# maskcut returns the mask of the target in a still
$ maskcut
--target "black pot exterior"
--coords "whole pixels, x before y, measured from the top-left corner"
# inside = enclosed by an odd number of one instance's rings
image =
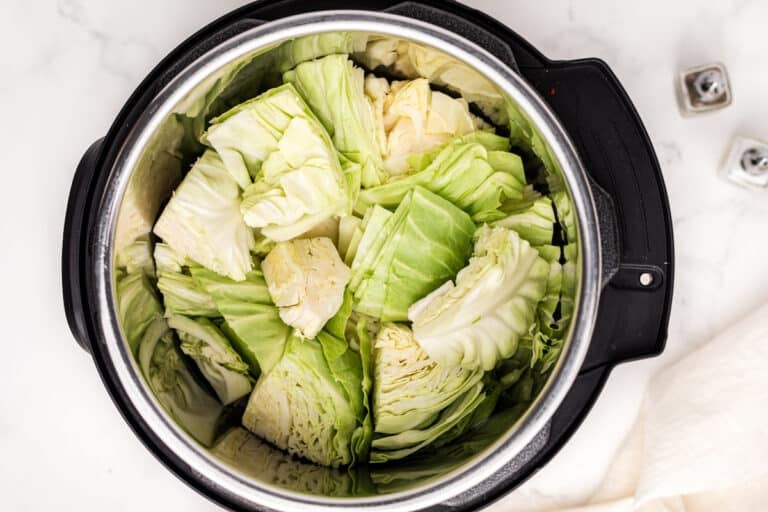
[[[668,200],[660,168],[651,143],[639,117],[623,88],[605,63],[595,59],[555,62],[548,60],[513,31],[484,14],[452,1],[424,0],[420,1],[370,0],[350,4],[341,0],[321,0],[311,3],[294,0],[268,0],[251,3],[216,20],[190,37],[158,64],[127,101],[107,135],[87,149],[74,177],[66,214],[62,260],[64,300],[68,322],[77,342],[90,352],[117,407],[145,444],[163,463],[196,490],[232,510],[251,510],[250,504],[230,500],[217,491],[215,483],[201,480],[179,457],[165,449],[115,383],[116,375],[101,346],[94,289],[86,268],[91,256],[91,235],[99,215],[101,196],[118,149],[134,122],[158,91],[188,64],[220,42],[261,23],[304,12],[348,8],[392,12],[442,26],[482,46],[527,80],[555,113],[571,137],[591,179],[601,229],[603,257],[603,289],[597,321],[587,358],[578,378],[545,431],[471,499],[454,501],[434,509],[465,510],[488,504],[521,484],[554,456],[581,424],[600,392],[612,368],[620,362],[658,355],[663,351],[672,298],[674,259],[672,228]]]

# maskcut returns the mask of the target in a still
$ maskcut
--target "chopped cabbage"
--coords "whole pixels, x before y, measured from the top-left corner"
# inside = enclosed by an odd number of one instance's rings
[[[285,323],[295,328],[302,338],[314,338],[330,318],[334,316],[341,306],[343,301],[345,288],[350,278],[350,270],[341,260],[335,247],[329,238],[310,238],[278,243],[262,262],[262,268],[272,301],[278,306],[280,316]]]
[[[414,339],[410,329],[405,325],[386,323],[379,330],[374,346],[374,372],[373,405],[376,432],[386,434],[397,434],[407,430],[425,428],[434,423],[441,411],[464,393],[481,381],[484,374],[483,370],[473,370],[439,365],[425,353]]]
[[[370,187],[382,183],[384,177],[380,149],[375,139],[372,103],[364,94],[364,71],[353,64],[345,54],[327,55],[317,60],[299,64],[295,69],[284,74],[284,82],[293,84],[318,117],[332,138],[335,146],[344,157],[360,165],[362,187]]]
[[[163,311],[147,276],[141,269],[122,277],[117,286],[118,312],[125,336],[151,389],[165,409],[174,417],[183,428],[202,444],[208,445],[212,443],[223,407],[201,387],[189,372],[163,315]]]
[[[128,274],[132,274],[138,271],[142,271],[147,275],[151,277],[155,275],[155,264],[153,258],[152,243],[146,240],[137,240],[123,248],[117,255],[117,266],[125,269]]]
[[[210,446],[213,442],[222,416],[223,406],[204,389],[190,372],[179,349],[176,345],[165,319],[159,317],[147,330],[141,341],[139,352],[140,367],[150,387],[160,403],[192,437],[205,446]]]
[[[343,214],[348,207],[343,174],[337,158],[329,147],[325,146],[315,127],[303,118],[295,118],[285,132],[285,136],[280,142],[280,150],[273,153],[264,163],[255,183],[244,190],[241,208],[246,223],[250,226],[260,228],[263,235],[275,241],[285,241],[306,232],[335,215]]]
[[[512,356],[517,349],[519,338],[527,332],[535,319],[536,307],[546,291],[549,266],[528,243],[512,230],[482,226],[478,231],[473,255],[468,266],[459,271],[454,284],[451,280],[410,307],[408,316],[413,323],[414,336],[424,350],[439,364],[491,370],[501,360]]]
[[[473,131],[480,126],[480,122],[470,114],[467,102],[460,98],[453,98],[441,92],[432,91],[427,80],[397,81],[389,85],[384,79],[368,76],[365,82],[366,93],[373,103],[376,122],[376,134],[384,159],[383,166],[390,175],[401,175],[409,170],[408,158],[411,154],[426,152],[442,145],[456,137]]]
[[[169,245],[163,243],[156,243],[154,247],[153,256],[155,266],[158,272],[169,272],[182,273],[183,267],[188,266],[192,263],[179,256]]]
[[[504,215],[497,211],[507,199],[522,199],[525,186],[525,179],[520,158],[510,153],[505,167],[501,167],[498,171],[493,168],[489,156],[495,154],[478,143],[466,143],[460,139],[443,147],[431,162],[421,171],[383,185],[361,191],[355,209],[361,213],[374,204],[386,207],[392,207],[400,203],[408,192],[416,186],[422,186],[466,211],[477,221],[487,220],[495,215]]]
[[[224,167],[221,159],[214,151],[206,151],[197,161],[176,190],[154,226],[154,232],[182,258],[188,258],[216,272],[240,281],[251,268],[252,263],[249,251],[254,245],[253,232],[244,222],[240,212],[240,200],[238,185]]]
[[[288,340],[283,357],[271,371],[259,379],[251,395],[242,420],[246,428],[280,448],[316,463],[332,467],[346,465],[365,457],[368,447],[364,441],[371,435],[364,433],[366,412],[362,382],[362,366],[360,356],[349,349],[347,343],[329,335],[321,335],[318,339],[304,340],[294,335]]]
[[[182,315],[210,317],[214,318],[221,316],[215,302],[212,297],[199,287],[191,276],[178,272],[158,271],[157,286],[163,296],[163,301],[167,313]]]
[[[339,254],[344,261],[347,262],[346,256],[357,233],[362,234],[362,219],[355,216],[345,216],[340,219],[338,231],[338,250]]]
[[[118,309],[125,337],[158,401],[189,434],[208,447],[228,427],[213,452],[240,467],[243,457],[259,457],[249,469],[286,488],[343,495],[375,491],[367,468],[344,470],[366,476],[332,483],[337,467],[408,459],[407,470],[375,471],[383,488],[397,488],[410,477],[426,479],[487,445],[525,411],[556,365],[574,312],[578,260],[576,216],[562,177],[553,172],[553,154],[522,109],[505,99],[486,78],[436,49],[386,36],[338,33],[312,35],[275,45],[257,58],[244,58],[207,84],[211,94],[186,102],[185,113],[173,116],[171,146],[157,146],[144,169],[166,170],[161,189],[131,195],[130,219],[136,226],[118,231],[115,256]],[[146,229],[174,183],[180,183],[152,228],[159,239],[153,239]],[[183,158],[202,153],[184,178],[179,171]],[[244,429],[231,429],[234,414],[241,414],[242,425],[271,445],[263,444]],[[328,466],[321,472],[309,472],[310,462]],[[289,465],[292,454],[309,461]],[[313,481],[290,477],[298,470]]]
[[[372,441],[371,447],[370,462],[375,463],[380,463],[404,458],[428,446],[455,428],[473,414],[475,410],[486,398],[482,382],[478,382],[442,411],[431,425],[422,429],[414,429],[406,430],[397,434],[378,437]]]
[[[493,223],[493,226],[500,227],[504,227],[516,231],[520,236],[534,246],[538,246],[549,245],[553,243],[554,227],[556,220],[551,200],[545,196],[541,196],[534,201],[528,206],[517,211],[509,212],[508,216]]]
[[[262,149],[250,167],[255,177],[254,183],[245,187],[241,209],[245,222],[250,226],[260,228],[263,235],[275,241],[288,240],[305,232],[331,217],[348,212],[350,193],[347,189],[347,178],[326,132],[290,84],[272,90],[236,108],[240,111],[228,119],[248,115],[252,124],[262,130],[273,130],[274,143]],[[262,136],[254,127],[253,133],[241,135],[257,139]]]
[[[221,327],[237,351],[248,365],[252,375],[256,376],[260,373],[267,373],[280,360],[291,329],[280,320],[277,308],[272,302],[262,272],[256,269],[247,274],[245,280],[237,282],[200,267],[194,267],[190,269],[195,282],[211,296],[225,322]]]
[[[369,39],[365,52],[354,55],[370,69],[375,69],[382,66],[391,73],[404,78],[424,78],[433,84],[446,87],[462,96],[466,101],[476,104],[485,115],[497,125],[505,125],[508,121],[504,98],[496,87],[486,78],[472,68],[441,51],[417,43],[386,37],[375,37]]]
[[[227,170],[242,189],[246,188],[259,173],[264,162],[270,154],[278,150],[278,145],[284,133],[294,118],[312,116],[290,85],[274,88],[255,98],[239,105],[212,120],[212,124],[203,136],[203,141],[215,150],[220,156]]]
[[[375,232],[368,226],[353,261],[350,288],[355,292],[355,311],[379,318],[383,321],[403,321],[408,319],[408,308],[415,301],[436,288],[464,265],[471,250],[471,241],[475,226],[468,215],[451,203],[419,186],[407,194],[396,210],[384,223],[383,227]]]
[[[272,89],[216,118],[204,138],[220,155],[228,170],[243,190],[241,209],[245,221],[249,226],[262,228],[262,234],[274,240],[287,240],[307,231],[331,216],[346,212],[350,206],[349,201],[348,179],[333,149],[330,138],[311,111],[289,83]]]
[[[163,313],[162,307],[156,296],[151,283],[143,271],[137,271],[121,279],[117,284],[118,313],[125,336],[131,351],[135,354],[138,350],[141,340],[150,324],[157,319],[162,317]]]
[[[208,319],[203,318],[193,319],[178,315],[173,315],[168,318],[168,323],[171,328],[175,329],[181,341],[181,350],[195,361],[202,374],[214,389],[221,403],[227,405],[247,395],[252,389],[251,381],[248,375],[248,366],[233,349],[228,340]]]

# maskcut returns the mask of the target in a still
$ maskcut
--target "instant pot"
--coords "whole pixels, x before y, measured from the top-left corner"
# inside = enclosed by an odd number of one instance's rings
[[[582,423],[615,364],[660,354],[665,344],[673,286],[673,236],[667,196],[656,155],[638,114],[611,70],[601,60],[551,61],[511,30],[483,13],[450,1],[344,0],[268,0],[249,4],[218,19],[189,38],[158,64],[125,104],[108,133],[87,150],[75,173],[66,214],[63,251],[63,286],[66,315],[75,339],[91,356],[114,403],[141,440],[158,459],[196,490],[232,510],[466,510],[481,507],[508,493],[550,460]],[[447,453],[431,460],[397,466],[365,466],[348,471],[323,468],[292,458],[243,432],[235,453],[204,449],[176,425],[151,394],[124,339],[118,318],[115,296],[115,254],[124,243],[149,234],[160,209],[199,150],[195,137],[207,120],[225,110],[234,100],[252,95],[278,71],[275,56],[286,42],[310,39],[328,33],[355,38],[389,37],[430,47],[446,60],[472,74],[452,79],[449,73],[430,78],[446,89],[466,94],[490,94],[528,121],[522,128],[541,148],[551,172],[560,177],[571,200],[576,225],[578,254],[575,312],[559,361],[538,397],[521,417],[470,453]]]

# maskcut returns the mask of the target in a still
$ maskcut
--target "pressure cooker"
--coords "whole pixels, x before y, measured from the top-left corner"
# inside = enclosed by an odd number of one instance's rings
[[[470,510],[489,504],[517,487],[551,459],[578,428],[598,396],[612,368],[619,363],[660,354],[665,344],[673,286],[673,238],[668,201],[659,164],[648,136],[631,100],[607,65],[598,59],[551,61],[513,31],[487,15],[452,1],[344,0],[266,0],[249,4],[217,19],[184,41],[155,67],[127,101],[106,135],[87,150],[76,170],[67,206],[62,259],[65,312],[75,340],[90,354],[115,405],[141,441],[167,467],[197,491],[231,510]],[[186,153],[184,135],[170,119],[201,119],[201,107],[212,94],[241,94],[249,84],[235,80],[225,87],[222,77],[233,69],[256,65],[262,75],[270,72],[271,57],[285,42],[330,33],[396,38],[425,46],[474,73],[476,82],[486,84],[528,123],[522,128],[540,143],[549,158],[552,172],[562,178],[574,211],[578,250],[574,316],[559,360],[538,397],[518,419],[491,437],[473,453],[439,455],[418,464],[333,470],[297,460],[254,438],[242,440],[242,453],[225,455],[201,446],[182,430],[163,409],[146,384],[121,331],[115,293],[116,253],[122,241],[147,234],[193,154]],[[445,80],[444,87],[460,91],[466,84]]]

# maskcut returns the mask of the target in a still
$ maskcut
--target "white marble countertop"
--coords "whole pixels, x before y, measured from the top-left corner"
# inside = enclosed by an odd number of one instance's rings
[[[66,326],[60,295],[60,258],[63,217],[74,168],[87,144],[103,135],[130,92],[157,61],[185,37],[210,20],[244,2],[233,0],[100,1],[96,0],[4,0],[0,6],[0,43],[3,71],[0,86],[2,186],[0,190],[1,232],[6,248],[0,255],[3,283],[0,295],[4,321],[3,368],[0,377],[0,479],[5,510],[124,510],[211,511],[217,508],[186,487],[147,452],[115,410],[89,357],[77,347]],[[768,298],[768,191],[745,191],[724,182],[715,174],[732,139],[737,133],[768,140],[768,69],[765,65],[767,3],[759,0],[617,2],[612,0],[476,1],[466,2],[500,18],[552,58],[600,57],[609,63],[633,99],[658,150],[671,200],[677,248],[676,291],[667,350],[662,357],[617,367],[589,418],[563,451],[507,502],[520,504],[531,494],[550,496],[556,501],[588,496],[634,419],[646,382],[657,368],[678,357]],[[726,62],[734,85],[735,103],[727,110],[686,120],[678,114],[672,81],[680,68],[714,61]]]

